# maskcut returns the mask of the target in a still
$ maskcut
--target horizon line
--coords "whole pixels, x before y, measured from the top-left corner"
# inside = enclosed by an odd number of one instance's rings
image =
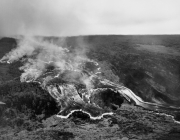
[[[17,37],[30,36],[34,37],[32,36],[37,37],[73,37],[88,36],[166,36],[170,35],[175,36],[180,35],[180,34],[84,34],[80,35],[13,35],[5,36],[7,35],[3,36],[0,36],[0,38],[6,38]]]

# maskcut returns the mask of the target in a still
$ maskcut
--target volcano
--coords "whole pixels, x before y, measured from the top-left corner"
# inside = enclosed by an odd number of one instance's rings
[[[166,66],[163,62],[160,66],[161,58],[170,48],[165,51],[159,51],[158,62],[152,60],[151,56],[154,52],[147,50],[144,55],[141,48],[125,48],[121,47],[121,58],[126,57],[127,62],[113,58],[112,65],[100,59],[112,59],[108,56],[118,57],[117,53],[109,51],[109,55],[106,54],[107,57],[97,58],[104,55],[103,49],[99,50],[97,46],[96,50],[100,54],[96,56],[93,48],[88,52],[79,53],[75,47],[67,47],[77,43],[72,42],[63,47],[46,39],[30,38],[25,38],[16,42],[16,48],[10,49],[2,55],[1,64],[2,79],[1,86],[1,97],[0,108],[2,112],[0,125],[4,122],[11,124],[15,123],[19,126],[27,127],[28,131],[36,132],[37,128],[42,128],[42,124],[48,128],[52,127],[57,129],[57,132],[53,130],[49,133],[58,137],[62,135],[67,135],[72,138],[73,136],[71,131],[79,135],[79,127],[83,127],[82,132],[85,128],[89,131],[101,128],[102,122],[104,134],[106,129],[112,130],[118,138],[120,129],[122,134],[128,137],[135,133],[137,136],[144,135],[143,138],[147,135],[152,138],[151,135],[160,133],[165,136],[164,131],[168,136],[172,133],[174,137],[179,130],[179,114],[180,110],[179,97],[175,95],[179,88],[173,89],[173,87],[177,87],[178,78],[175,78],[177,69],[170,69],[170,67],[176,68],[176,61],[173,61],[171,56],[173,52],[166,54],[171,61],[167,61],[169,70],[164,71]],[[34,120],[38,120],[38,124],[32,127],[25,121],[29,120],[34,125]],[[149,64],[145,69],[145,59],[140,60],[139,57],[145,58],[152,66],[152,70]],[[102,38],[97,36],[94,41],[93,37],[89,37],[88,40],[94,42]],[[69,133],[59,133],[58,129],[65,129]],[[75,123],[78,130],[76,131],[71,123]],[[174,85],[168,80],[168,76],[172,81],[174,77]],[[119,69],[120,73],[117,77],[116,73]],[[161,78],[162,73],[168,74]],[[178,53],[176,53],[175,58],[178,59]],[[38,135],[42,132],[38,130]],[[113,67],[117,65],[118,63],[119,67]],[[159,66],[161,69],[155,69]],[[172,93],[168,92],[172,89]],[[164,50],[164,47],[159,48]],[[6,71],[10,72],[7,75]],[[147,48],[146,45],[143,50]],[[137,62],[135,58],[139,59]],[[23,118],[23,114],[26,114]]]
[[[135,105],[140,106],[147,109],[154,110],[162,110],[162,109],[174,111],[179,111],[180,108],[176,106],[171,106],[166,103],[159,102],[155,100],[155,102],[148,102],[144,100],[138,96],[126,87],[119,84],[114,83],[109,80],[102,78],[101,72],[101,68],[98,63],[94,60],[81,57],[83,56],[76,56],[72,53],[67,48],[63,48],[47,42],[30,38],[32,39],[24,39],[19,45],[19,47],[8,54],[1,59],[1,62],[6,63],[12,63],[15,61],[20,60],[25,64],[20,69],[25,72],[21,75],[21,82],[36,82],[52,96],[56,101],[60,107],[60,111],[56,116],[63,118],[68,118],[73,112],[78,111],[88,114],[91,119],[101,119],[105,115],[112,115],[114,110],[120,108],[122,103],[125,102],[130,104],[134,103]],[[25,50],[26,46],[30,46],[29,51]]]

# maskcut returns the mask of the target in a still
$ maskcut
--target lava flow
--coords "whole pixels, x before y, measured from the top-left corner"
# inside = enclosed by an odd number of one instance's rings
[[[25,38],[19,42],[18,47],[6,55],[1,59],[1,62],[13,63],[15,61],[21,61],[24,65],[19,69],[24,71],[21,76],[21,82],[38,82],[42,88],[48,91],[51,96],[55,99],[60,107],[60,111],[56,116],[63,118],[68,118],[73,112],[78,111],[88,114],[91,119],[99,119],[106,115],[111,115],[125,102],[130,103],[132,102],[139,106],[152,110],[156,110],[160,108],[164,108],[164,106],[144,101],[129,89],[123,86],[114,83],[106,79],[102,79],[99,65],[96,61],[88,59],[85,55],[80,55],[77,53],[73,53],[67,49],[40,39],[29,38]],[[180,108],[170,107],[173,109],[178,109]]]

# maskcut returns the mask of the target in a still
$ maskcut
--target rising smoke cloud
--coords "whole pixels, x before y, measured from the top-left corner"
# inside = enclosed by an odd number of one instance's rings
[[[27,36],[20,39],[19,39],[17,47],[3,57],[0,61],[3,62],[13,63],[15,61],[22,61],[23,65],[22,67],[18,68],[24,72],[21,75],[21,82],[33,81],[40,77],[47,70],[47,66],[51,65],[58,71],[58,75],[63,73],[68,70],[71,71],[75,71],[80,73],[84,70],[83,69],[82,65],[86,62],[93,61],[86,57],[86,47],[84,47],[82,52],[79,52],[79,48],[75,49],[75,51],[71,52],[66,48],[60,46],[56,43],[50,41],[40,37],[38,37]],[[90,81],[90,77],[86,75],[82,75],[80,76],[76,73],[72,73],[68,75],[67,75],[66,79],[71,80],[78,79],[85,84],[87,88],[93,87],[92,86]],[[53,79],[48,77],[46,78],[48,79],[44,79],[44,82],[48,82],[46,81]],[[82,46],[83,45],[83,41],[81,40],[80,42]]]

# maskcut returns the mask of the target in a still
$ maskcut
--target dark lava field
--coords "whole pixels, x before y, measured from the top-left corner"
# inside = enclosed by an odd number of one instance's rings
[[[121,106],[116,108],[113,115],[107,115],[100,119],[94,120],[90,119],[89,115],[78,111],[73,113],[66,119],[60,118],[55,115],[60,111],[59,105],[49,93],[40,87],[38,83],[32,82],[21,82],[20,77],[23,71],[18,69],[23,65],[21,61],[16,61],[10,64],[4,63],[0,63],[0,140],[180,140],[180,53],[180,35],[137,35],[133,36],[113,35],[102,35],[100,36],[82,36],[62,38],[52,37],[44,37],[44,39],[53,42],[63,42],[61,45],[73,52],[80,46],[86,48],[85,53],[88,58],[94,60],[99,63],[101,69],[102,77],[132,90],[134,94],[141,98],[145,102],[152,103],[163,107],[161,109],[145,108],[136,105],[135,103],[124,101]],[[4,37],[0,39],[0,59],[7,53],[16,48],[18,43],[18,39]]]

